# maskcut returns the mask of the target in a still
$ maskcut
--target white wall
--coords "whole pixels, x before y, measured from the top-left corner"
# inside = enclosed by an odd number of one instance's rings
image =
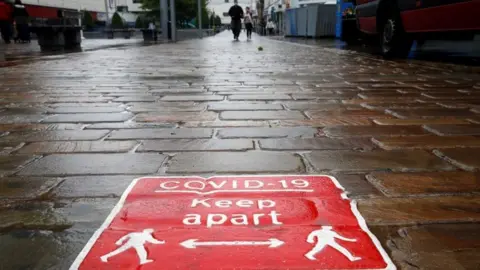
[[[57,7],[73,9],[85,9],[91,11],[101,12],[105,12],[105,0],[23,0],[22,2],[25,4],[29,4],[43,6]],[[138,12],[142,11],[139,4],[133,3],[133,0],[106,0],[109,6],[109,13],[115,12],[117,6],[128,6],[129,12]]]
[[[141,4],[135,3],[133,3],[133,0],[116,0],[117,4],[117,6],[128,6],[129,13],[130,12],[140,12],[144,11],[141,9]]]
[[[57,7],[73,9],[86,9],[92,11],[105,12],[105,4],[104,0],[23,0],[22,2],[25,4],[44,6]]]

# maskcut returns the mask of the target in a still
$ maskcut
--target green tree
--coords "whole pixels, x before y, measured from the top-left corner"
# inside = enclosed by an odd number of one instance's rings
[[[111,24],[112,28],[116,29],[120,29],[124,28],[124,24],[123,20],[120,15],[116,12],[115,12],[112,18],[112,22]]]
[[[221,17],[217,15],[216,17],[215,15],[215,21],[214,25],[218,26],[222,25]]]
[[[197,0],[175,0],[176,18],[178,24],[183,25],[196,19],[197,15]],[[147,16],[154,18],[159,21],[160,19],[160,13],[159,0],[142,0],[141,8],[147,12]],[[202,0],[201,4],[202,10],[202,25],[208,25],[208,13],[207,8],[208,0]]]
[[[209,13],[210,13],[208,9],[206,8],[207,2],[206,0],[201,0],[202,2],[202,28],[205,29],[209,27]]]
[[[92,30],[94,26],[94,21],[92,16],[90,12],[85,10],[83,13],[82,19],[82,23],[86,30]]]
[[[213,11],[210,16],[209,21],[210,26],[214,26],[215,24],[215,14]]]
[[[139,15],[136,20],[135,23],[135,28],[139,29],[143,29],[148,27],[148,25],[146,21],[146,19],[143,15]]]

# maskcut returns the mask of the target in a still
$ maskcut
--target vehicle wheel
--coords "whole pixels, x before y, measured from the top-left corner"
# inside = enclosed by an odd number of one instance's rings
[[[412,45],[413,40],[404,30],[401,19],[398,9],[394,8],[390,8],[390,11],[381,25],[380,32],[380,40],[381,50],[383,55],[388,58],[395,57],[399,57],[403,58],[407,57]]]

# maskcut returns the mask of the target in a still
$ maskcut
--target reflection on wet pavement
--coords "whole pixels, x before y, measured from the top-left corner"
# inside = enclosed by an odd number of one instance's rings
[[[428,60],[416,56],[412,59],[388,61],[362,50],[345,48],[342,42],[328,40],[282,41],[254,36],[253,41],[232,42],[230,33],[224,32],[214,37],[141,47],[133,40],[127,46],[97,50],[94,41],[85,41],[86,52],[36,57],[24,62],[0,67],[0,265],[0,269],[67,269],[79,251],[106,216],[130,181],[143,175],[279,174],[333,174],[346,189],[350,198],[357,199],[360,211],[397,266],[402,269],[476,269],[480,263],[479,250],[480,212],[478,171],[480,167],[477,150],[480,145],[480,70],[473,65]],[[15,49],[9,49],[13,59],[17,59]]]
[[[477,40],[473,41],[428,41],[420,46],[415,42],[412,47],[412,51],[407,59],[414,59],[439,62],[446,62],[471,65],[480,65],[480,41]],[[346,43],[339,40],[331,39],[316,39],[273,37],[272,39],[285,41],[300,44],[315,46],[319,46],[325,48],[333,48],[370,54],[380,56],[376,47],[371,44],[367,45],[347,45]]]

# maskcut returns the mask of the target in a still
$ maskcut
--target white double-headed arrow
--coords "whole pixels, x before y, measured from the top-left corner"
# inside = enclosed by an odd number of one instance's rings
[[[267,241],[215,241],[201,242],[197,242],[198,239],[189,239],[179,244],[185,248],[194,249],[197,247],[204,246],[267,246],[270,248],[276,248],[284,244],[284,242],[278,239],[272,238]]]

